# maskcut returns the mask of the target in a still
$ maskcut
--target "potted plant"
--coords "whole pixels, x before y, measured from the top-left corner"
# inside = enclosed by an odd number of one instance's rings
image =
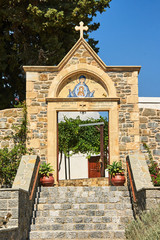
[[[51,165],[49,164],[51,163],[45,164],[47,163],[43,163],[43,165],[42,163],[39,170],[40,176],[40,181],[41,185],[45,187],[52,186],[53,186],[54,182],[54,178],[52,172],[54,171]]]
[[[118,162],[114,161],[111,165],[107,166],[109,167],[107,168],[110,174],[111,178],[111,183],[115,186],[123,186],[125,182],[124,169],[122,167],[122,162],[120,161]]]

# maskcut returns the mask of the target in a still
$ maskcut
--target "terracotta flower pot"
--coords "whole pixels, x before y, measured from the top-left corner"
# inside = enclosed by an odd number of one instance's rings
[[[125,180],[125,178],[124,173],[116,173],[115,177],[114,175],[113,177],[112,175],[111,182],[114,186],[124,186]]]
[[[54,184],[54,178],[52,173],[49,173],[49,177],[44,175],[42,177],[41,175],[40,181],[41,185],[45,187],[53,186]]]

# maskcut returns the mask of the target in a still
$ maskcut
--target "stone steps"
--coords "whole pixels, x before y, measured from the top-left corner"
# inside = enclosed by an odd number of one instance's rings
[[[111,186],[95,187],[76,187],[69,186],[65,187],[38,188],[37,196],[35,203],[29,240],[36,239],[75,239],[124,239],[125,223],[133,219],[129,193],[126,187],[115,187]]]
[[[59,182],[59,186],[109,186],[109,178],[103,177],[99,177],[101,178],[91,178],[81,179],[65,180],[60,180]]]
[[[57,224],[72,223],[73,225],[76,224],[92,224],[90,225],[101,223],[101,224],[106,223],[109,225],[109,223],[111,223],[116,222],[117,224],[112,228],[116,228],[118,226],[119,229],[119,226],[124,224],[125,222],[126,217],[121,216],[121,217],[118,216],[113,213],[112,216],[94,216],[92,217],[88,216],[82,217],[79,215],[75,217],[55,217],[45,217],[47,218],[41,217],[36,217],[35,221],[33,221],[33,223],[31,226],[31,227],[37,225],[43,224],[47,224],[47,225],[51,223],[53,224]],[[131,218],[132,217],[131,213],[130,215],[127,216]]]
[[[108,222],[107,218],[103,220],[101,221],[103,222],[98,221],[94,223],[72,223],[64,222],[63,224],[61,223],[55,223],[51,221],[50,223],[48,220],[48,224],[40,223],[42,224],[32,224],[31,229],[31,230],[36,231],[46,231],[55,230],[53,231],[60,230],[68,231],[85,230],[108,230],[119,231],[120,226],[118,224],[116,228],[112,223],[110,219]],[[119,229],[116,229],[117,228]]]
[[[112,232],[110,231],[104,231],[104,230],[102,231],[64,231],[37,231],[31,232],[30,237],[30,239],[39,239],[37,240],[46,239],[67,239],[106,239],[124,239],[124,231],[121,230]]]

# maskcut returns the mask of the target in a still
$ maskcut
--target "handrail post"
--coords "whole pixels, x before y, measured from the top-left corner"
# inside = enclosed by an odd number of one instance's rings
[[[135,190],[133,184],[131,173],[129,164],[127,159],[126,158],[127,169],[130,183],[132,193],[133,197],[133,201],[136,202],[137,201],[136,198]]]
[[[29,200],[32,200],[33,195],[35,187],[37,181],[38,173],[39,173],[40,161],[39,161],[36,172],[33,184],[31,192],[29,198]]]

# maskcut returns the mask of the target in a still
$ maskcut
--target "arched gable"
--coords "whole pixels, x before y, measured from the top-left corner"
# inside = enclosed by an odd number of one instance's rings
[[[114,84],[112,80],[108,75],[108,74],[101,69],[94,66],[82,63],[81,64],[69,66],[70,67],[61,70],[55,78],[51,85],[48,97],[50,98],[54,98],[58,97],[59,94],[62,89],[65,85],[65,82],[70,78],[76,74],[77,75],[83,74],[87,74],[91,76],[99,82],[106,92],[107,93],[106,96],[110,98],[114,98],[117,97],[116,94],[116,90],[114,86]]]

